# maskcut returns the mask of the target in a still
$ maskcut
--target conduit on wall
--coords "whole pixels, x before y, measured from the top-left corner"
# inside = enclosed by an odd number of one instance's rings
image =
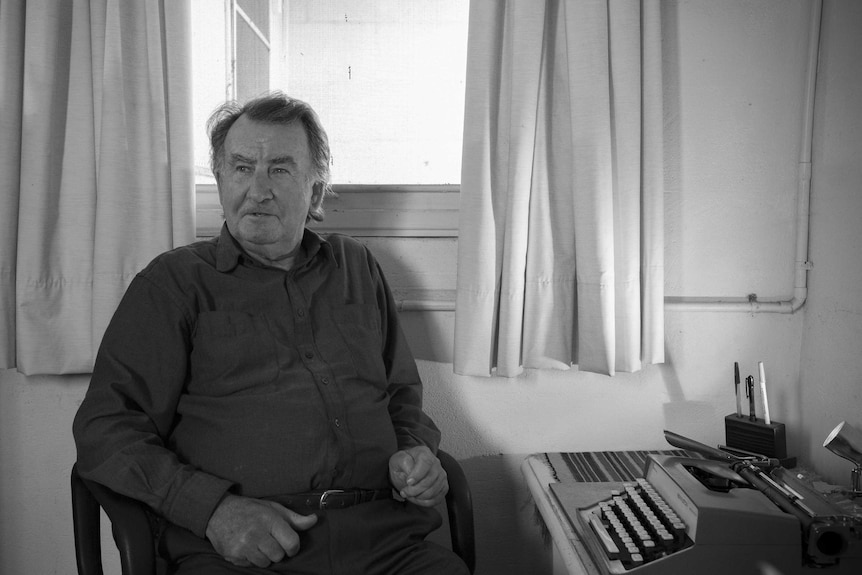
[[[822,0],[816,0],[811,7],[811,26],[809,34],[809,45],[803,113],[803,118],[798,175],[796,231],[795,274],[793,292],[790,299],[779,301],[758,301],[754,295],[748,298],[721,298],[665,297],[665,309],[676,311],[731,311],[755,313],[761,312],[782,313],[793,313],[802,307],[806,301],[808,272],[812,268],[808,258],[812,143],[813,131],[814,99],[819,53],[821,22]]]
[[[812,267],[808,259],[812,142],[813,132],[814,101],[819,53],[821,22],[822,0],[816,0],[811,6],[811,20],[804,100],[802,129],[798,175],[796,227],[795,274],[791,299],[776,301],[757,301],[756,296],[742,297],[665,297],[665,309],[669,311],[690,311],[768,313],[793,313],[803,306],[807,298],[807,289],[808,272]],[[401,311],[455,311],[454,301],[404,300],[397,305]]]

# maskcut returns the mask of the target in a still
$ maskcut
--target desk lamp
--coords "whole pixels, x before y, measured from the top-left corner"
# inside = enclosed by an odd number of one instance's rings
[[[855,467],[851,472],[851,496],[856,497],[862,496],[862,433],[843,421],[833,429],[824,442],[823,446],[837,455],[853,463]]]

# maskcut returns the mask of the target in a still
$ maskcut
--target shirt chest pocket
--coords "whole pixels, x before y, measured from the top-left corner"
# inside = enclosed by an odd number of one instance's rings
[[[384,388],[386,387],[386,370],[383,359],[383,345],[379,311],[376,306],[365,304],[353,304],[334,307],[332,311],[334,319],[346,349],[359,378],[372,382]]]
[[[199,314],[195,332],[191,357],[190,392],[218,396],[250,391],[275,380],[278,373],[278,360],[275,342],[266,317],[239,312],[212,311]]]

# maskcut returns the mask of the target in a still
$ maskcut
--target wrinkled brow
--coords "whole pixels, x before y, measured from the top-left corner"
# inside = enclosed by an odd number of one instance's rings
[[[256,158],[248,157],[238,153],[232,153],[230,156],[230,162],[233,164],[244,164],[257,165],[257,162]],[[297,166],[297,163],[293,156],[288,155],[275,157],[268,160],[268,165],[276,165],[287,164],[293,166]]]

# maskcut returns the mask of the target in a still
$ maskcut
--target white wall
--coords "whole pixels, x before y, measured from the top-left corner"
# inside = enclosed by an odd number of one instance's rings
[[[87,378],[36,377],[26,378],[13,371],[0,371],[0,573],[27,575],[76,574],[71,521],[69,474],[75,459],[75,450],[71,432],[72,420],[86,388]],[[119,574],[119,570],[105,572]]]
[[[822,448],[822,443],[834,427],[843,420],[862,432],[862,160],[862,3],[858,2],[827,2],[824,11],[824,29],[820,79],[818,84],[813,167],[811,257],[814,264],[802,342],[799,396],[804,410],[800,415],[799,424],[808,432],[799,452],[832,481],[848,484],[852,465]]]
[[[459,377],[451,373],[451,312],[404,313],[426,387],[426,406],[445,431],[443,446],[462,460],[473,486],[477,516],[479,573],[548,573],[549,562],[518,467],[522,456],[535,451],[664,448],[662,429],[670,429],[712,445],[724,441],[722,417],[733,410],[732,363],[739,361],[744,375],[755,372],[757,360],[767,365],[773,418],[788,424],[789,450],[837,481],[846,482],[849,466],[819,446],[832,426],[843,418],[862,427],[862,313],[862,229],[862,137],[861,8],[859,2],[824,1],[823,50],[817,96],[812,194],[810,298],[804,309],[792,315],[667,311],[666,364],[611,378],[578,372],[529,371],[517,379]],[[789,298],[793,273],[794,217],[809,0],[663,1],[667,99],[667,283],[669,295]],[[67,475],[74,459],[70,423],[86,387],[86,378],[25,378],[13,372],[0,372],[0,574],[74,574]],[[426,240],[369,240],[392,276],[407,288],[454,281],[455,242],[442,239],[431,248]],[[449,262],[433,279],[425,268],[435,270]],[[434,254],[430,267],[421,254]]]

